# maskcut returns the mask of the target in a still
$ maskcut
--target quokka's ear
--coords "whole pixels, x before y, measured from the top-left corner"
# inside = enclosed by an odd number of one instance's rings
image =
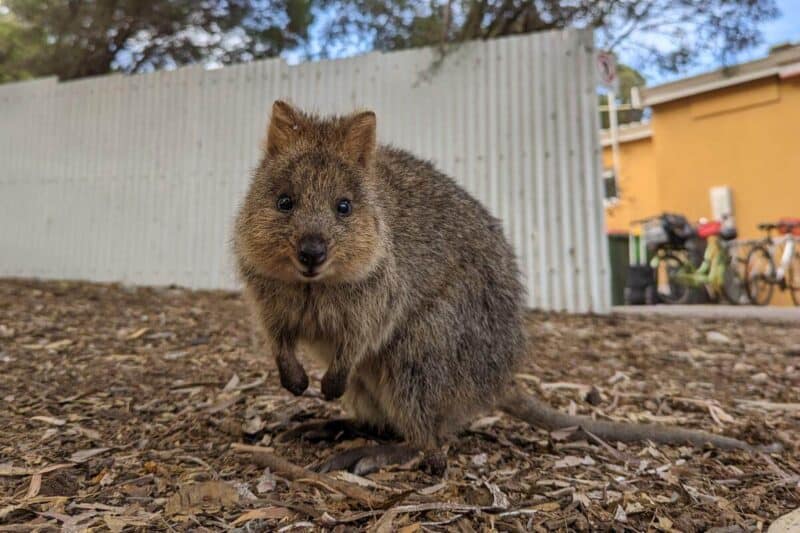
[[[289,104],[281,100],[277,100],[273,103],[265,149],[270,156],[274,156],[284,151],[294,142],[298,139],[301,133],[303,125],[303,119],[299,112]]]
[[[364,111],[353,115],[345,119],[343,144],[342,149],[345,156],[352,161],[362,166],[368,166],[373,160],[376,148],[376,116],[374,112],[370,111]]]

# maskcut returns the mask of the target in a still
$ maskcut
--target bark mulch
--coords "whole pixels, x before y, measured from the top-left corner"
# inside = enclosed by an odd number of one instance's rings
[[[238,294],[83,283],[0,280],[0,531],[62,530],[167,531],[237,529],[243,531],[333,530],[416,531],[554,530],[705,531],[756,531],[800,505],[800,329],[795,325],[749,321],[703,321],[661,317],[595,316],[531,313],[530,326],[539,343],[519,377],[529,389],[560,409],[608,419],[679,424],[719,432],[755,443],[782,442],[787,451],[769,455],[641,444],[623,445],[592,439],[574,440],[574,431],[540,432],[498,413],[486,413],[450,445],[446,477],[437,479],[407,465],[363,477],[342,473],[318,477],[306,469],[337,451],[366,443],[363,439],[331,443],[277,442],[276,436],[300,422],[343,415],[338,403],[326,403],[317,392],[321,370],[311,367],[312,388],[298,399],[281,389],[270,357],[253,353],[245,310]]]

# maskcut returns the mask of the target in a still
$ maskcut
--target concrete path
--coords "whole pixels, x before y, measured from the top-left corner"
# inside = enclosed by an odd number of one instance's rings
[[[800,307],[770,307],[748,306],[718,305],[658,305],[656,306],[613,306],[612,313],[650,315],[657,314],[680,317],[697,318],[714,318],[751,319],[771,321],[792,322],[800,323]]]

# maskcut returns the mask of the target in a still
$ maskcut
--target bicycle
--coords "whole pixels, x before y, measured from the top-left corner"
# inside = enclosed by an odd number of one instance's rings
[[[742,244],[736,240],[736,230],[721,221],[703,222],[695,230],[682,215],[665,215],[645,220],[645,239],[655,254],[650,263],[655,273],[657,288],[657,296],[660,302],[670,304],[688,303],[692,288],[703,288],[718,299],[720,295],[731,304],[747,303],[748,299],[744,281],[744,270],[741,250]],[[696,266],[688,257],[690,242],[696,237],[707,242],[700,264]]]
[[[771,301],[775,286],[779,287],[781,291],[789,290],[794,306],[800,306],[800,239],[800,219],[784,219],[776,223],[763,223],[758,225],[758,229],[766,232],[766,237],[752,248],[747,257],[746,278],[746,289],[751,302],[756,305],[767,305]],[[781,237],[773,237],[772,232],[776,230],[780,233]],[[780,250],[780,258],[777,268],[775,260],[778,256]]]

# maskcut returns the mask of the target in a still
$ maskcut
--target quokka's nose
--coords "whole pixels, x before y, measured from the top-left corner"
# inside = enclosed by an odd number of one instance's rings
[[[321,237],[317,235],[311,235],[302,238],[298,245],[298,259],[300,263],[309,268],[315,267],[323,263],[327,257],[327,245],[325,240]]]

